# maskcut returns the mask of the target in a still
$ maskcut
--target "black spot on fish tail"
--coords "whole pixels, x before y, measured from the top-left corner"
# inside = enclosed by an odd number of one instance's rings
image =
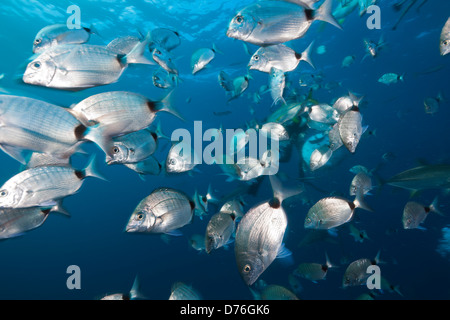
[[[159,138],[158,137],[156,133],[152,132],[151,133],[151,134],[155,141]]]
[[[46,215],[48,215],[51,211],[51,209],[41,209],[41,212],[45,214]]]
[[[74,133],[77,140],[82,140],[84,138],[84,134],[86,133],[87,128],[82,123],[75,128]]]
[[[196,206],[195,207],[195,203],[191,200],[189,202],[191,209],[192,210],[194,210]]]
[[[147,101],[147,106],[152,113],[154,113],[158,111],[156,106],[155,102],[154,102],[150,100]]]
[[[295,52],[295,56],[297,60],[300,60],[302,58],[302,54],[300,53]]]
[[[329,267],[327,266],[329,265],[322,265],[321,267],[322,271],[327,272]]]
[[[430,207],[424,207],[425,212],[428,213],[432,210],[431,209]]]
[[[348,203],[352,211],[354,211],[356,207],[356,205],[352,202],[349,201]]]
[[[281,203],[279,199],[277,198],[273,198],[273,199],[269,201],[269,204],[271,208],[277,209],[281,207]]]
[[[305,14],[307,21],[310,21],[314,19],[314,10],[309,9],[305,9]]]
[[[360,112],[359,107],[357,105],[353,105],[351,109],[350,110],[358,112]]]
[[[121,66],[125,66],[127,64],[126,61],[126,55],[124,54],[118,54],[117,56],[117,60]]]
[[[86,176],[85,172],[81,170],[75,170],[75,172],[74,172],[78,179],[83,180]]]

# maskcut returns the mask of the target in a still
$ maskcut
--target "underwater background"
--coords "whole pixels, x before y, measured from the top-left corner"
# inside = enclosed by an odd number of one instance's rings
[[[403,230],[401,219],[404,206],[410,199],[409,191],[382,184],[382,180],[423,163],[450,164],[450,100],[442,102],[438,111],[432,115],[425,112],[423,100],[441,94],[449,100],[449,56],[439,55],[439,35],[450,13],[450,3],[446,1],[428,1],[419,8],[413,7],[395,29],[391,29],[401,14],[392,7],[397,1],[380,1],[376,2],[381,9],[381,30],[368,30],[366,23],[369,14],[359,16],[357,9],[344,18],[342,31],[328,24],[315,21],[304,37],[290,42],[291,47],[300,53],[314,40],[313,59],[316,70],[303,63],[287,77],[299,94],[308,94],[309,88],[299,86],[298,78],[304,73],[322,73],[326,85],[312,92],[315,100],[327,102],[351,92],[364,96],[363,121],[370,132],[361,140],[355,155],[342,148],[331,163],[313,172],[309,171],[297,149],[293,149],[291,157],[280,165],[280,175],[286,183],[304,183],[305,190],[302,195],[282,203],[289,220],[284,242],[292,254],[292,262],[288,264],[275,260],[260,278],[269,284],[277,284],[293,290],[288,277],[301,262],[325,263],[325,252],[335,267],[329,270],[326,280],[315,283],[302,279],[297,294],[300,299],[354,299],[369,291],[365,286],[342,289],[342,278],[348,263],[363,257],[373,259],[380,250],[381,274],[393,285],[398,285],[403,296],[393,292],[378,293],[374,299],[450,299],[450,256],[436,250],[443,236],[442,229],[450,224],[449,197],[445,190],[426,190],[413,198],[428,206],[438,194],[442,216],[431,214],[423,225],[427,230]],[[201,164],[190,174],[146,176],[145,181],[125,166],[106,166],[102,151],[92,143],[84,147],[88,154],[96,154],[99,171],[109,180],[87,179],[78,193],[64,200],[64,206],[71,214],[70,218],[52,213],[42,226],[21,236],[0,242],[0,299],[97,299],[108,293],[128,292],[138,274],[142,295],[151,300],[168,298],[173,284],[181,281],[193,287],[205,299],[253,299],[251,292],[238,273],[232,244],[208,254],[195,250],[189,241],[194,234],[204,234],[210,216],[218,211],[220,205],[210,204],[208,215],[180,229],[183,235],[178,237],[125,233],[124,228],[133,210],[142,199],[158,187],[172,187],[193,196],[195,191],[205,195],[210,184],[215,197],[220,199],[241,187],[245,182],[228,182],[218,166]],[[255,120],[261,123],[271,112],[272,98],[266,93],[257,105],[248,94],[267,84],[268,74],[252,71],[247,93],[229,102],[216,77],[223,70],[234,76],[245,75],[250,57],[244,50],[242,42],[226,37],[227,25],[238,11],[256,0],[229,1],[171,0],[123,1],[46,1],[4,0],[0,9],[1,69],[0,87],[11,94],[32,96],[54,104],[68,107],[96,93],[119,90],[141,93],[156,100],[166,96],[167,91],[153,86],[151,76],[156,66],[129,66],[117,83],[76,92],[63,91],[25,85],[18,80],[25,69],[36,33],[47,25],[65,22],[70,15],[65,11],[72,3],[80,7],[82,25],[94,26],[99,35],[92,35],[90,43],[105,44],[118,36],[135,35],[162,26],[177,31],[181,37],[181,45],[174,50],[180,81],[174,92],[174,106],[186,121],[182,121],[169,114],[159,113],[157,119],[166,135],[179,128],[193,129],[193,121],[203,121],[203,128],[246,128],[246,123]],[[303,224],[308,209],[320,199],[333,193],[347,196],[353,174],[349,170],[357,164],[371,169],[377,167],[378,185],[365,200],[375,212],[359,211],[352,222],[358,229],[366,231],[370,239],[359,244],[349,234],[348,224],[339,227],[336,234],[308,243],[304,240],[308,233]],[[214,45],[221,51],[206,69],[193,76],[190,71],[190,57],[196,49]],[[268,177],[263,177],[257,194],[246,197],[244,211],[272,196]],[[0,153],[0,179],[3,183],[19,171],[20,164],[4,153]],[[378,41],[382,34],[387,45],[376,59],[365,57],[364,39]],[[81,290],[68,290],[66,268],[75,264],[81,269]],[[382,75],[391,72],[404,75],[404,81],[387,86],[377,81]],[[163,164],[169,148],[168,141],[161,141],[155,157]],[[355,61],[348,69],[341,66],[342,60],[348,55],[355,55]],[[82,168],[89,157],[77,154],[74,165]],[[306,129],[306,137],[318,133],[313,129]],[[249,44],[250,53],[254,53],[258,47]],[[450,253],[450,238],[445,247]],[[315,50],[324,45],[325,52]]]

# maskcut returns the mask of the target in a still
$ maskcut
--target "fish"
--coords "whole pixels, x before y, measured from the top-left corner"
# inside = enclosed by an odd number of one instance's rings
[[[171,293],[168,300],[202,300],[202,299],[198,291],[193,288],[193,287],[181,282],[177,282],[175,283],[174,283],[171,289]]]
[[[327,230],[335,228],[348,222],[352,219],[356,208],[363,208],[356,198],[353,202],[340,197],[327,197],[320,200],[310,208],[304,222],[304,227],[307,229],[316,229]]]
[[[442,29],[440,37],[440,54],[443,56],[447,55],[450,51],[450,17],[449,17],[446,22],[443,28]]]
[[[337,110],[331,106],[325,103],[321,103],[321,104],[314,105],[309,107],[305,107],[305,111],[309,113],[309,118],[313,121],[321,123],[328,124],[332,125],[338,122],[339,118],[339,114]]]
[[[286,104],[286,102],[283,97],[286,82],[285,77],[285,73],[281,70],[274,67],[273,67],[270,72],[269,77],[269,84],[271,96],[273,100],[272,106],[276,106],[279,103]]]
[[[329,262],[328,254],[326,256],[326,260],[325,264],[315,263],[302,263],[295,269],[293,273],[295,276],[309,280],[315,283],[320,280],[325,280],[328,270],[334,266]]]
[[[197,73],[207,67],[207,66],[215,57],[216,53],[221,53],[221,51],[216,48],[214,44],[212,48],[202,48],[198,49],[192,54],[191,59],[191,70],[193,75]]]
[[[345,271],[343,278],[343,289],[352,286],[357,286],[366,285],[367,278],[371,275],[367,271],[368,267],[373,265],[377,265],[381,262],[379,257],[380,253],[378,252],[377,256],[373,259],[364,258],[356,260],[349,264]]]
[[[178,78],[176,74],[171,74],[162,68],[158,68],[153,72],[152,77],[152,81],[154,86],[162,89],[170,89],[177,86],[178,84]]]
[[[206,228],[205,240],[205,249],[207,253],[211,253],[212,250],[216,250],[222,247],[227,244],[230,240],[232,235],[235,231],[235,221],[236,217],[232,214],[227,213],[223,212],[218,212],[211,217]]]
[[[364,130],[362,126],[362,117],[358,107],[354,106],[339,117],[338,126],[341,138],[343,143],[346,147],[351,153],[355,153],[356,149],[358,145]]]
[[[424,101],[425,113],[430,114],[434,114],[437,112],[438,112],[440,104],[444,99],[441,92],[439,92],[438,96],[435,98],[426,98]]]
[[[70,156],[61,158],[57,156],[51,154],[36,152],[32,152],[26,160],[26,164],[21,166],[21,171],[32,168],[46,166],[71,166],[71,160]]]
[[[233,79],[233,91],[231,91],[231,97],[227,100],[230,101],[237,98],[243,94],[248,88],[249,84],[249,80],[252,78],[248,75],[243,75],[245,76],[239,76]]]
[[[62,209],[59,202],[53,206],[47,207],[10,208],[0,208],[0,239],[6,239],[20,236],[41,226],[46,220],[51,212],[61,212],[65,214],[67,213]]]
[[[140,202],[133,212],[126,226],[125,231],[132,233],[148,233],[157,234],[159,233],[174,234],[174,231],[192,222],[194,206],[193,202],[187,195],[180,191],[170,188],[158,188]]]
[[[388,44],[384,41],[384,37],[383,33],[378,41],[379,42],[376,42],[372,40],[364,39],[363,41],[366,52],[365,56],[362,59],[362,61],[366,59],[369,55],[373,58],[379,57],[378,56],[378,55],[381,49],[387,45]]]
[[[37,206],[42,206],[55,205],[56,201],[77,192],[81,187],[84,181],[88,177],[93,177],[105,180],[97,171],[95,167],[95,156],[93,156],[86,167],[80,170],[65,166],[57,166],[39,167],[28,169],[17,174],[4,183],[0,189],[0,208],[23,208]]]
[[[403,75],[399,75],[395,73],[387,73],[383,75],[378,79],[378,82],[388,85],[394,84],[400,81],[403,82],[404,80],[404,73]]]
[[[140,94],[124,91],[113,91],[109,92],[104,92],[90,96],[71,107],[69,111],[86,126],[91,126],[98,123],[103,132],[103,142],[99,145],[108,155],[111,142],[111,138],[144,129],[152,124],[158,112],[167,112],[181,119],[183,119],[172,106],[171,101],[172,91],[159,101],[154,101]]]
[[[274,122],[267,122],[263,124],[259,130],[263,135],[269,138],[276,139],[280,141],[284,141],[289,140],[289,134],[285,127],[282,124]]]
[[[226,92],[230,92],[231,94],[234,90],[234,88],[233,79],[224,71],[220,71],[218,78],[219,84],[223,87]]]
[[[434,212],[442,215],[438,208],[439,207],[438,202],[437,196],[432,203],[428,206],[424,206],[417,202],[411,201],[407,202],[405,206],[403,211],[402,222],[404,229],[419,229],[424,227],[419,226],[423,223],[430,212]]]
[[[153,48],[158,47],[162,48],[170,52],[176,48],[181,44],[180,34],[176,31],[171,30],[166,28],[155,28],[150,32],[150,36],[151,40],[149,44],[150,52]]]
[[[339,97],[333,104],[333,108],[337,110],[339,114],[342,114],[349,110],[353,107],[359,107],[359,105],[363,97],[358,97],[353,94],[354,93],[348,92],[350,93],[346,96]]]
[[[39,100],[20,96],[0,95],[0,121],[2,125],[0,128],[0,143],[2,150],[23,164],[25,164],[26,156],[23,151],[33,151],[51,154],[61,158],[68,157],[78,150],[80,144],[84,141],[92,141],[100,145],[103,139],[103,130],[94,126],[89,128],[81,123],[77,118],[70,113],[68,109]]]
[[[329,144],[328,146],[331,152],[334,152],[340,148],[343,144],[342,140],[340,136],[339,127],[337,123],[333,125],[333,127],[328,131]]]
[[[274,194],[273,199],[265,202],[250,209],[242,218],[237,227],[235,239],[235,256],[238,270],[242,278],[247,285],[251,286],[270,265],[279,253],[282,246],[282,242],[287,225],[287,217],[281,205],[284,200],[302,192],[300,188],[287,191],[281,187],[280,181],[275,176],[269,176]]]
[[[311,43],[305,51],[301,53],[298,53],[292,49],[283,44],[273,45],[259,48],[252,56],[248,65],[250,70],[256,70],[267,73],[270,73],[272,68],[278,69],[284,72],[289,72],[295,70],[301,61],[305,61],[314,68],[314,65],[311,59],[311,51],[313,43]]]
[[[366,239],[369,240],[369,238],[366,232],[367,231],[357,229],[354,225],[350,223],[349,225],[350,233],[349,233],[354,239],[357,242],[364,243],[362,242]]]
[[[265,1],[252,4],[244,8],[235,15],[230,22],[228,28],[226,35],[231,38],[240,40],[260,46],[274,45],[283,43],[303,37],[311,25],[316,20],[326,21],[340,29],[342,29],[331,13],[332,1],[327,0],[316,10],[307,9],[293,3],[280,1]]]
[[[386,183],[390,185],[409,190],[416,191],[430,189],[446,189],[450,188],[450,165],[425,165],[406,170],[390,178]]]
[[[203,234],[194,234],[190,236],[189,241],[190,246],[197,251],[201,252],[204,251],[205,251],[205,235]]]
[[[354,62],[356,58],[354,55],[349,55],[351,56],[346,56],[343,60],[341,66],[343,68],[347,68],[351,66]]]
[[[117,293],[109,294],[104,296],[99,300],[129,300],[141,299],[145,298],[141,295],[140,290],[140,283],[138,279],[138,276],[136,276],[134,281],[132,287],[128,293]]]
[[[152,51],[152,56],[154,61],[165,70],[170,74],[173,74],[178,76],[178,71],[176,66],[169,52],[170,51],[168,51],[162,48],[158,47]]]
[[[262,280],[259,280],[257,284],[256,283],[254,288],[249,288],[255,300],[300,300],[295,294],[285,287],[280,285],[272,285],[274,284],[269,285]]]
[[[186,142],[182,141],[176,144],[173,144],[168,153],[165,164],[165,168],[167,173],[180,173],[190,171],[199,163],[199,158],[195,151]]]
[[[122,36],[124,37],[119,37],[114,39],[109,43],[107,44],[106,48],[112,52],[113,52],[120,55],[125,55],[132,51],[135,46],[142,40],[138,37],[134,36]]]
[[[154,153],[157,147],[157,143],[158,137],[156,133],[151,131],[147,128],[117,137],[112,138],[112,145],[108,153],[107,153],[105,162],[109,165],[113,164],[136,163],[144,160]]]
[[[284,1],[289,2],[300,5],[300,6],[311,9],[314,9],[315,6],[319,0],[275,0],[278,1]]]
[[[234,200],[230,200],[223,204],[219,211],[220,212],[229,214],[234,216],[236,220],[237,219],[240,219],[244,215],[243,210],[244,203],[240,200],[236,199],[232,199]]]
[[[372,189],[372,184],[371,177],[363,172],[359,172],[361,173],[356,174],[351,183],[349,192],[351,196],[356,196],[360,204],[363,204],[363,206],[368,207],[364,202],[364,195],[368,194]]]
[[[33,53],[40,53],[52,47],[61,45],[66,44],[82,44],[88,42],[92,33],[96,32],[91,28],[81,27],[78,29],[69,29],[66,24],[54,24],[45,27],[40,30],[35,37],[33,44]]]
[[[309,166],[311,171],[315,171],[323,166],[328,162],[331,157],[333,152],[331,148],[328,145],[324,145],[314,150],[311,155],[309,162]]]
[[[98,86],[110,84],[118,81],[125,69],[131,64],[155,64],[144,57],[143,53],[150,39],[148,35],[145,39],[137,44],[131,51],[125,55],[112,51],[104,46],[83,44],[75,45],[70,44],[53,47],[45,51],[28,64],[22,78],[24,83],[34,85],[65,90],[81,90]]]

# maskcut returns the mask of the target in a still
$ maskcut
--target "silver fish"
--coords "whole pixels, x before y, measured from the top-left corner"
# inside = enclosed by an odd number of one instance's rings
[[[85,178],[89,176],[104,179],[97,171],[94,166],[94,156],[84,170],[79,170],[65,166],[61,167],[59,166],[39,167],[28,169],[17,174],[8,180],[0,189],[0,207],[15,208],[20,208],[36,206],[43,206],[54,205],[54,201],[76,193],[82,185]]]
[[[289,134],[285,127],[282,124],[274,122],[266,122],[260,129],[260,131],[264,136],[274,138],[272,139],[277,139],[281,141],[289,140]]]
[[[80,45],[62,45],[51,48],[45,51],[34,60],[28,64],[23,77],[23,81],[28,84],[68,90],[79,90],[102,85],[110,84],[118,81],[122,74],[129,64],[154,64],[143,56],[143,52],[149,41],[149,35],[143,42],[139,42],[128,54],[124,55],[119,54],[103,46],[82,44]]]
[[[292,49],[282,44],[269,46],[258,49],[251,59],[248,65],[251,69],[258,70],[262,72],[270,73],[271,69],[274,68],[281,70],[284,72],[294,71],[302,60],[308,63],[313,67],[314,66],[311,60],[311,54],[312,42],[305,51],[301,53],[297,53]]]
[[[20,154],[23,149],[56,155],[62,157],[69,156],[76,151],[81,142],[86,140],[90,140],[100,144],[103,133],[98,127],[94,127],[88,128],[72,115],[64,108],[38,100],[25,97],[2,95],[0,98],[0,122],[2,123],[0,139],[0,143],[3,150],[14,158],[25,164],[24,156]]]
[[[140,292],[140,284],[137,276],[136,276],[131,289],[130,292],[126,293],[119,293],[109,294],[99,299],[101,300],[128,300],[141,299],[143,298]]]
[[[151,233],[170,233],[175,230],[180,228],[191,222],[193,215],[194,204],[183,192],[169,188],[159,188],[154,191],[148,196],[141,201],[135,209],[130,218],[126,227],[126,232]]]
[[[206,67],[215,57],[217,50],[213,44],[213,48],[202,48],[198,49],[192,54],[191,59],[191,66],[192,74],[195,74]]]
[[[339,116],[338,111],[329,105],[324,103],[323,103],[321,104],[314,105],[310,107],[306,107],[306,111],[307,110],[309,114],[309,118],[314,121],[322,123],[334,125],[339,119]]]
[[[410,169],[400,173],[394,176],[387,181],[387,184],[402,188],[411,190],[440,189],[446,189],[450,188],[450,165],[428,165],[426,166],[422,166]]]
[[[168,51],[171,51],[177,47],[181,44],[180,36],[178,32],[169,29],[163,28],[157,28],[151,31],[151,39],[150,48],[159,47],[163,48]]]
[[[157,147],[157,141],[158,137],[156,133],[152,132],[148,129],[143,129],[138,131],[134,132],[118,137],[112,138],[112,146],[109,153],[106,156],[106,162],[108,165],[115,164],[134,163],[142,161],[154,153]]]
[[[290,2],[296,4],[297,4],[306,8],[313,9],[318,1],[321,1],[319,0],[275,0],[278,1],[283,1]]]
[[[220,208],[219,212],[226,213],[232,215],[233,215],[237,218],[241,218],[244,215],[243,210],[243,202],[240,200],[235,199],[227,202]]]
[[[198,156],[195,151],[192,147],[183,141],[173,145],[169,151],[166,160],[165,167],[167,173],[180,173],[189,171],[193,169],[199,162]]]
[[[141,130],[149,126],[154,120],[158,112],[163,111],[168,112],[181,118],[181,116],[175,111],[171,105],[171,92],[160,101],[153,101],[142,95],[133,92],[117,91],[100,93],[89,97],[81,101],[70,109],[71,113],[75,115],[87,126],[98,123],[102,129],[104,140],[108,140],[112,137],[118,136]],[[107,154],[109,150],[108,143],[104,142],[101,147]]]
[[[343,143],[350,152],[354,153],[363,133],[362,121],[362,117],[357,107],[354,107],[341,115],[338,122],[338,126],[341,138]]]
[[[169,73],[172,74],[178,75],[178,71],[176,66],[173,60],[168,51],[162,48],[157,47],[153,50],[152,55],[153,59],[165,70]]]
[[[5,239],[19,236],[28,231],[38,228],[44,223],[51,212],[61,211],[59,205],[54,205],[56,206],[46,208],[44,207],[16,208],[4,208],[0,209],[0,239]]]
[[[450,51],[450,17],[449,17],[446,22],[441,32],[440,39],[440,52],[442,56],[447,55]]]
[[[325,264],[315,263],[302,263],[294,270],[293,274],[297,276],[311,281],[316,282],[320,280],[325,280],[329,268],[333,267],[329,261],[327,254],[326,256],[326,260]]]
[[[247,285],[252,285],[274,260],[282,247],[282,242],[287,225],[287,217],[281,205],[284,200],[301,192],[301,190],[293,190],[289,192],[282,190],[280,183],[274,176],[270,176],[272,187],[274,191],[274,196],[272,200],[252,208],[246,213],[238,225],[235,238],[235,255],[239,273]]]
[[[412,201],[407,202],[404,208],[402,219],[403,227],[405,229],[410,229],[421,228],[419,225],[423,223],[430,212],[434,212],[440,214],[438,207],[438,198],[436,197],[432,203],[428,206],[423,206],[422,204]]]
[[[369,176],[363,172],[359,172],[361,173],[356,174],[351,183],[350,190],[350,195],[357,195],[359,194],[364,195],[371,191],[372,187],[372,182],[370,176]]]
[[[333,125],[333,126],[328,133],[329,141],[329,149],[333,152],[340,148],[343,144],[342,140],[340,136],[339,127],[337,123]]]
[[[372,265],[376,265],[380,263],[379,258],[379,252],[373,260],[365,258],[359,259],[350,263],[345,272],[343,278],[343,288],[354,286],[358,286],[365,285],[367,280],[371,273],[367,273],[367,268]]]
[[[312,171],[314,171],[325,165],[328,162],[331,157],[333,152],[331,148],[327,145],[322,145],[319,149],[315,149],[312,153],[309,162],[311,172]]]
[[[68,29],[67,24],[53,24],[55,25],[50,25],[43,28],[38,32],[34,40],[33,45],[33,53],[39,53],[44,51],[49,48],[60,45],[67,44],[82,44],[88,42],[92,33],[93,33],[92,29],[88,28],[81,27],[80,29]]]
[[[395,73],[389,73],[382,75],[377,81],[386,85],[394,84],[400,81],[404,82],[404,75],[399,75]]]
[[[219,212],[214,215],[210,219],[206,228],[205,241],[205,248],[207,253],[209,253],[213,250],[217,250],[219,248],[224,246],[230,241],[231,237],[235,230],[235,219],[236,217],[232,214],[221,212]]]
[[[337,197],[328,197],[320,200],[310,208],[305,219],[304,226],[305,228],[314,229],[329,229],[334,228],[346,223],[352,219],[356,205],[356,204],[343,198]]]
[[[230,22],[226,36],[261,46],[265,46],[283,43],[300,38],[304,35],[315,20],[321,20],[332,24],[341,29],[341,28],[331,13],[332,0],[327,0],[316,10],[306,9],[296,4],[287,2],[277,1],[270,1],[258,2],[248,6],[241,10]]]
[[[162,89],[169,89],[177,86],[178,84],[178,79],[177,75],[168,73],[167,71],[162,68],[157,68],[153,73],[152,77],[152,81],[154,86]]]
[[[280,102],[285,105],[286,101],[284,100],[283,95],[285,87],[286,82],[285,77],[285,73],[281,70],[273,67],[270,72],[269,77],[269,84],[271,96],[273,100],[273,102],[272,106],[275,106]]]
[[[42,153],[38,152],[33,152],[27,160],[26,158],[26,164],[24,165],[23,166],[21,170],[24,170],[37,167],[48,166],[71,166],[71,161],[70,157],[67,157],[61,158],[51,154]]]
[[[125,37],[121,37],[114,39],[106,46],[108,50],[118,54],[125,55],[132,51],[135,46],[141,41],[138,37],[130,36],[123,36]]]
[[[350,91],[348,96],[343,96],[337,99],[333,105],[333,108],[337,110],[340,114],[342,114],[349,110],[353,107],[358,107],[360,102],[361,101],[363,97],[357,97],[353,94]]]
[[[299,298],[292,292],[288,289],[282,286],[278,285],[267,285],[264,281],[260,280],[255,284],[255,288],[249,288],[255,300],[299,300]]]
[[[224,88],[226,92],[233,92],[234,90],[233,80],[225,71],[221,71],[219,74],[218,79],[220,85]]]
[[[233,79],[233,89],[231,99],[230,97],[228,101],[230,101],[237,98],[243,94],[247,89],[249,85],[249,80],[252,78],[248,75],[243,75],[245,76],[239,76]]]
[[[172,287],[171,290],[171,294],[169,298],[169,300],[202,300],[202,299],[199,293],[193,287],[189,286],[184,283],[180,282],[176,282]]]

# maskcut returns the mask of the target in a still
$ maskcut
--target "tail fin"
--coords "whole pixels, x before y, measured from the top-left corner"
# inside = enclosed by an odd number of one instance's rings
[[[315,15],[314,18],[315,20],[319,20],[327,22],[342,30],[342,28],[332,14],[332,0],[325,0],[325,1],[320,7],[320,8],[315,11]]]
[[[149,31],[144,39],[144,40],[136,44],[136,45],[128,54],[121,58],[121,62],[126,65],[129,64],[145,64],[152,65],[156,64],[154,62],[147,59],[144,55],[145,50],[151,40],[150,32]]]
[[[136,276],[131,289],[130,292],[130,298],[131,300],[138,299],[143,299],[146,297],[142,296],[142,295],[140,291],[140,283],[138,279],[138,278],[137,274]]]
[[[156,134],[158,139],[166,139],[170,141],[171,139],[163,133],[161,126],[161,122],[160,121],[157,123],[157,127],[155,131]]]
[[[310,45],[302,52],[300,56],[300,60],[302,60],[306,62],[310,65],[315,69],[315,66],[311,59],[311,55],[312,49],[314,42],[313,40]]]
[[[154,112],[163,111],[170,113],[175,116],[179,118],[180,120],[185,121],[185,120],[173,106],[172,103],[173,90],[168,95],[158,102],[156,102]]]
[[[433,212],[438,214],[442,216],[446,216],[437,208],[439,208],[438,199],[438,197],[436,196],[433,201],[431,205],[429,206],[430,212]]]
[[[348,94],[350,98],[353,102],[353,104],[357,107],[359,107],[359,104],[364,97],[365,96],[359,96],[361,97],[356,96],[356,95],[349,91],[349,94]]]
[[[212,48],[212,49],[215,53],[224,54],[221,50],[219,50],[215,44],[216,43],[213,43]]]
[[[403,74],[399,76],[399,80],[403,82],[404,82],[404,78],[405,74],[404,72]]]
[[[71,217],[70,213],[65,209],[62,203],[63,200],[61,199],[56,201],[56,205],[53,206],[50,210],[50,212],[57,212],[62,214],[67,217]]]
[[[362,190],[358,189],[356,193],[356,196],[354,202],[353,202],[356,208],[360,208],[363,209],[367,211],[373,212],[373,209],[365,203],[364,196],[364,192],[363,194]]]
[[[270,175],[269,177],[273,192],[274,198],[275,199],[279,201],[280,205],[286,199],[299,194],[303,192],[305,187],[301,186],[293,189],[285,189],[281,184],[280,180],[274,175]]]
[[[95,164],[95,155],[91,157],[87,166],[85,167],[84,172],[85,176],[88,177],[88,176],[98,178],[102,180],[107,181],[107,179],[102,176],[98,171]]]

